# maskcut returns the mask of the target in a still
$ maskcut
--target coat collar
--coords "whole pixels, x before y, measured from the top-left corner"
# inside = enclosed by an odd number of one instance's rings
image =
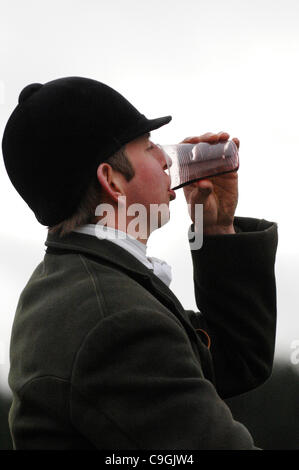
[[[50,248],[54,248],[62,252],[66,251],[86,254],[91,256],[95,259],[111,266],[112,265],[124,272],[132,278],[138,281],[150,290],[149,286],[154,290],[158,290],[163,297],[167,299],[168,304],[171,303],[176,309],[180,311],[184,310],[178,299],[162,280],[157,277],[152,270],[148,268],[130,253],[123,248],[106,239],[100,239],[94,236],[73,232],[60,239],[58,235],[48,233],[47,239],[45,245]]]
[[[98,238],[93,236],[75,232],[73,232],[61,238],[55,234],[48,234],[45,244],[49,249],[54,248],[56,252],[71,252],[82,253],[90,256],[94,259],[109,265],[113,265],[120,270],[124,272],[141,284],[148,290],[152,292],[160,301],[178,316],[182,317],[186,320],[183,307],[177,298],[169,288],[153,272],[145,266],[131,254],[121,247],[108,240]],[[190,322],[187,320],[190,326]]]
[[[71,232],[71,233],[61,238],[56,234],[48,233],[47,239],[45,243],[46,246],[62,250],[75,251],[79,253],[84,253],[103,260],[119,267],[123,270],[144,276],[148,276],[152,271],[145,266],[131,254],[123,248],[108,240],[104,239],[100,239],[94,236],[75,232]]]

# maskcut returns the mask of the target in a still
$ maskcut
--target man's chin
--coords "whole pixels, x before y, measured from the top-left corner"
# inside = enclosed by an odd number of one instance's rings
[[[158,214],[158,217],[156,221],[156,227],[154,224],[154,230],[162,227],[169,222],[170,218],[170,211],[168,206],[168,210],[163,210],[163,212]]]

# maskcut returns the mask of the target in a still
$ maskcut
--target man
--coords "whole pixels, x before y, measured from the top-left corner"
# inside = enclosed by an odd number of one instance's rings
[[[68,77],[47,83],[30,85],[21,92],[19,103],[7,124],[3,139],[3,154],[7,171],[14,186],[33,211],[38,221],[49,229],[44,260],[38,265],[20,296],[11,337],[11,365],[9,381],[14,397],[9,419],[15,449],[256,449],[252,438],[245,427],[234,420],[223,399],[249,390],[264,382],[271,373],[275,340],[276,308],[274,265],[277,242],[277,225],[263,220],[234,217],[237,201],[237,173],[232,173],[188,185],[184,189],[195,236],[200,230],[196,217],[196,204],[203,204],[203,248],[191,250],[196,300],[200,312],[186,311],[169,288],[171,273],[167,263],[146,256],[146,242],[152,230],[162,225],[168,219],[158,218],[156,226],[150,224],[149,215],[152,204],[163,204],[167,209],[175,194],[171,190],[165,155],[150,139],[149,133],[170,121],[171,116],[149,120],[114,90],[94,80],[76,77]],[[136,237],[132,225],[135,203],[145,208],[141,222],[147,229]],[[228,140],[228,133],[219,133],[184,139],[189,142]]]

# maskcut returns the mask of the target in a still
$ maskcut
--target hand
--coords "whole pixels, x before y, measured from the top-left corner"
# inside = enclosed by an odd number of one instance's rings
[[[195,204],[203,204],[203,232],[205,235],[214,234],[230,234],[235,233],[233,222],[238,200],[238,176],[236,171],[218,176],[207,178],[184,186],[184,192],[187,203],[190,205],[190,215],[194,224],[195,220]],[[201,142],[206,142],[213,143],[224,142],[229,139],[229,134],[225,132],[221,132],[217,134],[207,133],[198,137],[188,137],[180,143],[190,143],[195,144]],[[240,144],[239,139],[233,137],[233,140],[239,149]],[[199,229],[195,226],[195,230]]]

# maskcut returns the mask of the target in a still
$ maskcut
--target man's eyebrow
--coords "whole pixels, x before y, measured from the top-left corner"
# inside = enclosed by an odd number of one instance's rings
[[[149,139],[151,135],[151,133],[149,132],[145,134],[144,137]]]

